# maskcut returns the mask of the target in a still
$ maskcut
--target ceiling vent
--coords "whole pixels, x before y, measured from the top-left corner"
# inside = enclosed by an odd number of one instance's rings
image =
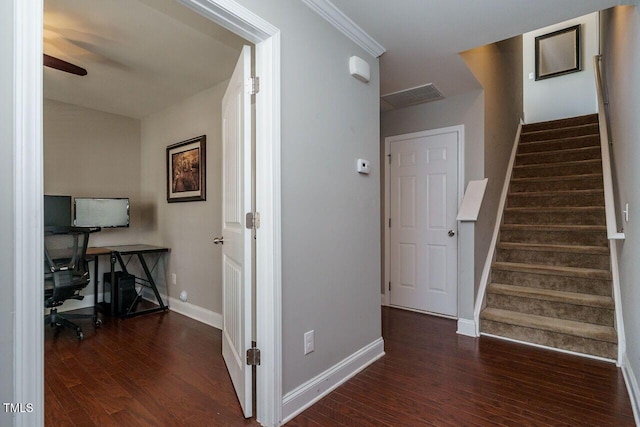
[[[432,83],[388,94],[381,96],[381,99],[395,108],[400,108],[438,100],[445,98],[442,94]]]

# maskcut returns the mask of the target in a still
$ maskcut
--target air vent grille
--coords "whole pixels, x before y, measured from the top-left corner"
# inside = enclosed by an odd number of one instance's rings
[[[399,108],[433,101],[445,98],[442,94],[433,84],[430,83],[425,85],[412,88],[401,91],[388,94],[381,96],[381,99],[390,104],[395,108]]]

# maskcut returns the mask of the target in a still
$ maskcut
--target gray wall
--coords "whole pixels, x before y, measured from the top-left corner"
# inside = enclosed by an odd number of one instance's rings
[[[0,144],[3,154],[0,158],[0,198],[3,202],[0,206],[0,268],[3,278],[0,289],[0,371],[0,402],[13,402],[14,375],[13,371],[14,345],[14,288],[19,285],[15,281],[13,253],[15,249],[14,231],[13,196],[13,151],[14,135],[13,131],[15,106],[13,104],[13,55],[14,33],[13,12],[13,1],[2,1],[0,5],[0,56],[6,60],[0,61]],[[0,425],[5,426],[11,425],[11,415],[0,409]]]
[[[187,291],[188,302],[222,315],[221,249],[212,243],[213,237],[221,235],[222,150],[221,141],[221,101],[227,86],[226,80],[164,110],[142,119],[141,191],[146,214],[142,217],[143,241],[168,246],[171,250],[166,271],[167,279],[174,273],[177,277],[176,286],[167,280],[169,297],[177,298],[182,290]],[[189,139],[206,134],[206,201],[183,203],[166,203],[166,146]]]
[[[300,1],[286,0],[240,0],[239,2],[280,29],[282,44],[282,249],[283,392],[287,393],[381,336],[380,296],[379,291],[380,276],[379,185],[380,167],[379,154],[379,61],[371,57]],[[365,84],[349,76],[348,61],[351,55],[359,55],[371,65],[371,83]],[[315,352],[303,356],[303,333],[315,329]],[[370,160],[372,172],[369,176],[357,175],[355,168],[358,157]]]
[[[640,205],[640,169],[637,164],[640,157],[640,145],[637,140],[640,133],[640,122],[637,115],[640,110],[640,82],[637,77],[640,73],[640,14],[635,6],[620,6],[604,11],[601,15],[603,55],[605,66],[606,84],[609,94],[609,98],[611,138],[613,142],[613,160],[616,173],[614,180],[618,182],[617,191],[621,206],[628,202],[630,207],[630,221],[622,224],[627,239],[618,243],[622,308],[626,337],[626,354],[637,381],[640,381],[640,332],[640,288],[637,281],[640,276],[640,264],[638,260],[640,245],[639,209]]]
[[[477,291],[495,225],[497,211],[507,168],[523,107],[522,62],[522,37],[518,36],[507,40],[466,51],[462,55],[467,65],[484,89],[484,176],[489,180],[475,230],[475,295]]]

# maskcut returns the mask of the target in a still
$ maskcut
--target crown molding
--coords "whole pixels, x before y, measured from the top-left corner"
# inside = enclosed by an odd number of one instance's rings
[[[379,57],[387,50],[381,45],[333,4],[330,0],[301,0],[308,6],[350,39],[369,53],[374,57]]]

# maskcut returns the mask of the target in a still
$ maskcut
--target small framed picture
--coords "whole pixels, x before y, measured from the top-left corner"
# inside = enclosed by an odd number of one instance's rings
[[[575,72],[581,71],[580,38],[580,24],[543,35],[539,36],[535,38],[535,80],[540,80],[563,75]]]
[[[166,148],[167,162],[167,202],[173,202],[202,201],[206,200],[205,181],[206,183],[206,136],[203,135],[198,137],[170,145]]]

